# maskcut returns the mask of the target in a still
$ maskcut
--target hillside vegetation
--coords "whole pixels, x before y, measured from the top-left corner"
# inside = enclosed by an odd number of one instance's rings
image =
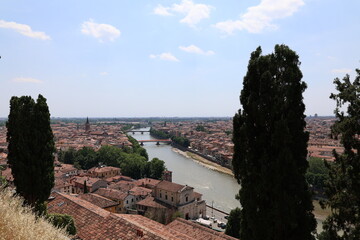
[[[55,228],[54,226],[42,218],[36,218],[30,208],[23,206],[23,200],[19,197],[13,197],[13,194],[8,190],[0,187],[0,240],[57,240],[70,239],[66,234],[64,230]]]

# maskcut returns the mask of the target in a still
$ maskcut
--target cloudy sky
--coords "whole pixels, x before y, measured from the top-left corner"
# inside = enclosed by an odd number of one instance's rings
[[[7,117],[9,110],[9,99],[13,96],[31,95],[36,98],[39,93],[47,97],[52,117],[135,117],[158,116],[232,116],[240,106],[239,96],[249,57],[252,51],[261,45],[264,55],[272,52],[275,44],[285,44],[297,52],[302,63],[301,69],[308,87],[305,93],[306,114],[332,115],[335,103],[328,98],[334,90],[333,80],[336,76],[341,78],[347,73],[354,77],[354,68],[360,68],[360,27],[359,0],[172,0],[109,0],[105,1],[77,0],[32,1],[0,0],[0,81],[1,85],[0,102],[0,117]]]

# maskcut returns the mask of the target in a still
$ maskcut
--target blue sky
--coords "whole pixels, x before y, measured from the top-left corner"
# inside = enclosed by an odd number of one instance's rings
[[[334,0],[159,0],[69,1],[65,0],[35,1],[0,0],[0,81],[1,85],[0,104],[0,117],[7,117],[9,110],[9,101],[12,96],[30,95],[36,98],[39,93],[47,97],[52,117],[90,117],[205,116],[233,116],[240,106],[239,99],[243,79],[251,52],[261,45],[264,55],[272,52],[275,44],[286,44],[300,56],[303,79],[309,86],[304,95],[307,115],[332,115],[335,104],[328,96],[334,91],[333,78],[341,78],[347,73],[354,77],[354,68],[360,68],[360,13],[360,0],[338,1]]]

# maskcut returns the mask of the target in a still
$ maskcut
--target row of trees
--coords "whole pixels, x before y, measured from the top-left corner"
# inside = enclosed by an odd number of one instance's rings
[[[109,166],[120,167],[123,174],[132,178],[137,179],[148,177],[156,179],[161,179],[163,171],[166,169],[164,161],[154,158],[149,162],[147,158],[146,150],[140,147],[137,142],[133,148],[124,148],[124,149],[113,146],[102,146],[97,152],[93,148],[85,147],[76,151],[75,149],[71,148],[66,151],[59,151],[59,161],[69,164],[73,164],[77,168],[86,170],[99,165],[102,164]]]
[[[179,136],[175,136],[169,133],[166,133],[162,131],[151,128],[150,130],[150,134],[154,137],[160,139],[168,139],[170,138],[174,143],[186,148],[190,146],[190,140],[184,137]]]
[[[335,160],[333,164],[325,163],[318,159],[310,159],[311,169],[307,172],[309,165],[307,158],[307,145],[309,133],[304,130],[306,125],[304,112],[305,108],[302,94],[306,88],[306,84],[302,80],[302,74],[299,68],[300,64],[296,53],[284,45],[276,45],[274,53],[263,56],[260,47],[252,53],[248,66],[248,70],[243,82],[243,87],[240,97],[242,108],[233,118],[233,140],[234,144],[233,167],[235,177],[241,186],[239,193],[236,197],[240,200],[242,208],[233,210],[229,218],[227,233],[243,240],[290,239],[297,240],[315,239],[315,232],[316,222],[313,214],[312,195],[307,182],[324,189],[328,199],[322,203],[324,207],[330,207],[333,211],[324,223],[323,232],[318,238],[322,240],[347,240],[360,239],[360,84],[360,70],[356,70],[358,76],[352,83],[347,75],[342,81],[338,79],[334,81],[338,94],[332,94],[331,98],[337,102],[336,115],[337,121],[332,128],[332,135],[340,138],[345,150],[341,155],[334,151]],[[347,107],[346,114],[339,109]]]

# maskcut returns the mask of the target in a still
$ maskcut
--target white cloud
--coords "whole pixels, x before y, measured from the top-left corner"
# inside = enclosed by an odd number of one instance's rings
[[[13,80],[14,82],[18,82],[33,83],[42,83],[44,82],[38,79],[32,78],[18,77],[19,78],[14,78]]]
[[[118,29],[111,25],[107,24],[103,24],[95,23],[91,18],[89,21],[85,21],[82,25],[82,27],[81,31],[83,34],[92,36],[98,39],[99,39],[100,42],[113,41],[118,37],[119,37],[121,33]]]
[[[179,60],[174,56],[170,53],[160,53],[162,54],[155,55],[153,54],[149,55],[150,58],[155,59],[159,59],[169,61],[179,62]]]
[[[267,29],[277,29],[277,26],[272,22],[276,19],[279,19],[291,16],[298,11],[300,7],[304,5],[304,0],[261,0],[259,5],[248,8],[245,14],[241,15],[240,20],[229,20],[215,24],[215,27],[228,34],[232,34],[235,30],[245,30],[251,33],[259,33]]]
[[[104,76],[108,75],[108,72],[100,72],[100,75]]]
[[[215,52],[210,50],[206,51],[205,51],[194,45],[191,45],[187,47],[183,46],[179,46],[179,50],[180,49],[186,52],[193,53],[197,54],[204,55],[208,56],[216,54],[215,53]]]
[[[165,16],[170,16],[176,13],[180,14],[185,16],[180,21],[181,23],[185,23],[192,27],[196,27],[194,26],[200,22],[200,21],[204,19],[209,18],[211,11],[214,7],[210,5],[202,4],[197,4],[195,3],[191,0],[182,0],[180,4],[174,4],[170,7],[165,7],[161,5],[158,5],[154,10],[154,14]]]
[[[154,14],[164,16],[170,16],[174,15],[169,12],[169,8],[167,7],[161,6],[163,5],[158,5],[154,10]]]
[[[333,73],[337,73],[348,74],[353,71],[351,70],[353,69],[346,68],[343,68],[339,69],[332,69],[331,72]]]
[[[17,32],[28,37],[44,40],[50,40],[51,38],[43,32],[41,32],[33,31],[29,25],[16,23],[17,22],[9,22],[2,20],[0,20],[0,28],[3,28],[15,30]]]

